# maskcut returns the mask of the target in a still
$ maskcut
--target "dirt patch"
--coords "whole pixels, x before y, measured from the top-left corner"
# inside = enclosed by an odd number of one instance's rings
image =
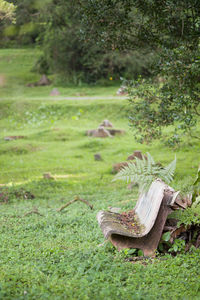
[[[100,127],[95,130],[88,130],[86,133],[87,136],[96,137],[104,138],[108,137],[112,137],[112,136],[108,130],[103,127]]]
[[[116,129],[113,128],[113,124],[108,120],[104,120],[99,126],[97,129],[89,130],[86,133],[87,136],[95,137],[99,137],[103,138],[108,137],[114,137],[116,135],[120,135],[125,134],[125,132],[124,130]]]
[[[4,139],[6,141],[10,141],[18,139],[23,139],[27,137],[23,136],[5,136]]]
[[[13,199],[20,199],[31,200],[35,198],[35,195],[31,193],[32,192],[26,190],[22,188],[21,188],[17,190],[10,190],[7,188],[1,188],[0,191],[0,204],[6,204],[12,202]]]
[[[21,198],[30,200],[35,198],[35,194],[34,196],[30,191],[24,190],[23,188],[19,190],[14,192],[15,197],[19,199]]]
[[[113,165],[112,173],[114,174],[117,173],[125,167],[129,166],[128,165],[128,162],[119,162],[121,163],[117,163]]]
[[[43,175],[44,180],[45,179],[53,179],[54,180],[55,179],[51,173],[49,172],[45,173]]]
[[[94,160],[97,161],[102,161],[103,160],[101,155],[98,153],[96,154],[94,154]]]
[[[10,154],[11,155],[23,155],[27,154],[41,150],[41,148],[36,146],[30,145],[32,144],[26,144],[28,145],[20,146],[16,146],[8,147],[4,149],[1,149],[0,151],[0,155]]]
[[[135,152],[129,156],[128,156],[127,160],[134,160],[136,158],[140,159],[141,161],[144,157],[147,161],[147,156],[143,154],[142,153],[140,150],[135,150],[137,151],[133,151]]]
[[[3,204],[8,203],[9,197],[8,196],[8,192],[5,190],[0,190],[0,202],[1,204],[5,203]]]
[[[134,233],[138,234],[140,233],[142,229],[142,225],[139,222],[137,216],[134,211],[135,210],[131,210],[127,212],[123,212],[117,216],[118,219],[123,226],[130,231],[134,232]]]
[[[144,159],[142,158],[147,159],[147,156],[142,154],[143,153],[139,150],[135,150],[137,151],[133,151],[135,152],[129,156],[128,155],[127,161],[114,164],[112,169],[112,173],[114,174],[117,173],[124,168],[128,166],[128,162],[129,163],[136,159],[136,158],[141,160]]]

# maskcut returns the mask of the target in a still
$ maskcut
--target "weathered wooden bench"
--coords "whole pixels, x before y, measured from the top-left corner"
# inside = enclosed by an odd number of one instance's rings
[[[151,185],[147,193],[141,195],[138,200],[134,209],[134,215],[133,224],[137,223],[137,229],[127,227],[119,218],[120,214],[107,211],[100,211],[97,215],[98,222],[105,237],[107,239],[119,250],[126,248],[132,248],[141,249],[145,256],[152,256],[157,248],[162,235],[163,230],[168,214],[172,212],[172,207],[174,204],[179,193],[175,191],[161,180],[157,178]]]

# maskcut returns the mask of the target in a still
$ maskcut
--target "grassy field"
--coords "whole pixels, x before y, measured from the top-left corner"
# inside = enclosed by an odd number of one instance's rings
[[[31,69],[39,54],[39,50],[6,50],[0,50],[1,85],[0,90],[0,185],[0,243],[0,299],[200,299],[200,289],[199,250],[173,257],[167,256],[159,257],[144,264],[140,263],[133,264],[125,261],[126,256],[123,251],[119,253],[108,243],[98,246],[105,241],[96,221],[97,212],[110,206],[120,207],[122,211],[133,208],[137,197],[137,189],[129,190],[124,182],[113,182],[112,165],[125,160],[135,150],[148,151],[158,161],[165,165],[177,155],[177,169],[172,187],[186,192],[194,179],[200,159],[199,143],[194,140],[185,140],[181,148],[171,149],[157,141],[150,145],[138,144],[134,141],[133,134],[128,125],[128,100],[116,96],[117,86],[98,87],[65,87],[57,85],[53,86],[28,88],[25,84],[38,80],[40,76],[32,72]],[[86,137],[85,130],[96,129],[103,119],[109,119],[116,128],[126,130],[125,135],[104,139]],[[87,200],[95,207],[91,211],[85,204],[78,202],[71,205],[60,213],[56,210],[77,195]],[[48,95],[55,86],[62,94],[57,98]],[[25,136],[21,139],[6,142],[4,136]],[[51,172],[55,179],[43,179],[43,173]],[[95,161],[93,156],[99,152],[104,161]],[[28,213],[37,209],[41,215]]]
[[[8,99],[20,99],[25,97],[36,99],[44,99],[53,98],[49,97],[51,90],[56,86],[45,86],[34,88],[27,87],[27,84],[37,82],[42,76],[32,71],[40,55],[40,51],[37,49],[1,49],[0,62],[0,85],[1,89],[0,94],[1,98]],[[98,86],[94,85],[89,87],[83,84],[79,84],[78,88],[70,87],[71,86],[66,87],[65,84],[61,84],[61,79],[57,80],[56,76],[49,76],[50,80],[54,80],[54,82],[59,82],[59,88],[60,96],[56,99],[62,99],[63,97],[78,96],[116,96],[117,87],[113,85],[109,78],[106,83],[107,87]]]

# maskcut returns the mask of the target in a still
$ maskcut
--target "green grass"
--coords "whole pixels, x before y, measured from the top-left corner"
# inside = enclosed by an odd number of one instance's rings
[[[0,185],[0,191],[7,199],[7,203],[0,203],[0,270],[0,299],[200,299],[199,250],[175,257],[165,256],[143,264],[139,263],[133,264],[125,261],[125,254],[117,252],[108,242],[99,248],[104,239],[96,220],[96,215],[99,210],[114,206],[126,211],[133,207],[137,198],[137,189],[127,190],[125,182],[113,182],[112,165],[125,160],[134,150],[149,151],[155,159],[166,165],[177,155],[177,169],[172,187],[187,191],[196,173],[200,158],[199,143],[192,139],[175,151],[157,141],[151,145],[139,144],[135,142],[127,122],[128,106],[126,99],[116,97],[106,98],[115,94],[117,87],[95,87],[61,88],[64,96],[74,96],[83,88],[87,95],[102,96],[102,99],[62,99],[57,101],[49,96],[50,87],[29,89],[24,86],[28,82],[36,80],[40,77],[30,71],[33,63],[39,54],[38,50],[7,50],[0,50],[0,68],[7,81],[0,98]],[[126,130],[127,134],[109,139],[96,139],[85,136],[86,130],[96,128],[103,119],[109,119],[115,127]],[[73,199],[76,194],[92,203],[95,210],[90,210],[85,204],[77,202],[59,213],[56,209]],[[12,141],[5,141],[4,136],[23,135],[24,139]],[[57,180],[43,180],[44,172],[50,172]],[[43,216],[35,214],[24,215],[36,207]],[[31,192],[36,197],[33,199],[25,199],[25,191]],[[94,161],[94,153],[101,153],[103,161]]]
[[[63,83],[58,83],[61,81],[56,79],[56,76],[48,76],[55,83],[49,86],[33,87],[27,87],[27,84],[37,82],[42,76],[32,71],[41,53],[39,49],[0,49],[0,97],[6,99],[15,99],[23,100],[27,98],[36,100],[39,99],[49,99],[53,100],[57,99],[62,99],[68,97],[83,97],[92,96],[111,97],[120,98],[116,96],[116,92],[119,86],[114,83],[110,82],[109,77],[105,82],[105,86],[94,85],[89,87],[85,84],[81,84],[75,88],[72,86],[67,86]],[[50,92],[51,92],[53,88],[57,88],[60,92],[60,96],[56,97],[50,96]]]

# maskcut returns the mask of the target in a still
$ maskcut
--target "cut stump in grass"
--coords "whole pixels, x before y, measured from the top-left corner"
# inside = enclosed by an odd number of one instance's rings
[[[103,120],[101,124],[98,126],[107,127],[111,127],[112,129],[113,125],[109,120],[105,119],[106,120]]]
[[[50,172],[46,172],[48,173],[44,173],[43,176],[44,179],[50,179],[54,180],[55,179]]]
[[[97,137],[101,138],[112,137],[112,136],[108,130],[103,127],[98,127],[97,129],[93,130],[88,130],[86,133],[87,137],[88,136],[94,137],[99,138]]]
[[[107,239],[119,250],[127,248],[141,249],[145,256],[153,256],[161,238],[166,221],[168,215],[172,212],[172,208],[176,200],[179,193],[175,191],[161,180],[157,178],[151,185],[147,193],[142,194],[138,200],[136,206],[132,212],[132,215],[128,221],[124,223],[123,214],[114,213],[106,211],[100,211],[97,215],[98,222],[105,237]],[[128,217],[124,214],[124,218],[128,219]]]
[[[94,155],[94,160],[97,161],[103,161],[101,154],[97,153],[95,154]]]

